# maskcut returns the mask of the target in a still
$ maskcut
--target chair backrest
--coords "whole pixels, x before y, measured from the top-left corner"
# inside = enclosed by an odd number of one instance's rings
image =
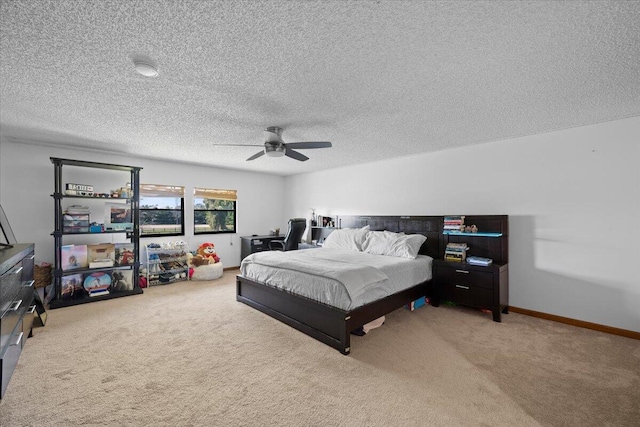
[[[289,220],[287,233],[284,240],[285,246],[284,251],[297,250],[303,234],[306,228],[306,219],[302,218],[293,218]]]

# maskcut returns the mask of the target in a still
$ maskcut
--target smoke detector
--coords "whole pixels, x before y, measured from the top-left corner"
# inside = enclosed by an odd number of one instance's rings
[[[134,61],[135,70],[140,74],[147,77],[155,77],[158,75],[158,71],[156,67],[151,63],[138,60]]]

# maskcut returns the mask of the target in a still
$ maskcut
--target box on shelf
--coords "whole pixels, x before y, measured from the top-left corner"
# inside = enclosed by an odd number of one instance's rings
[[[63,232],[68,233],[74,233],[89,232],[90,218],[89,214],[73,214],[65,213],[63,217]]]
[[[106,243],[100,244],[87,245],[89,265],[90,268],[97,268],[112,267],[115,262],[115,245],[110,243]]]

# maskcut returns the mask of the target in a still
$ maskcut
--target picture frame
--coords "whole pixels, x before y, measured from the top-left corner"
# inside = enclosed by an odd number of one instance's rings
[[[105,230],[110,231],[118,231],[133,230],[132,210],[130,204],[124,203],[105,203],[105,215],[104,222]]]

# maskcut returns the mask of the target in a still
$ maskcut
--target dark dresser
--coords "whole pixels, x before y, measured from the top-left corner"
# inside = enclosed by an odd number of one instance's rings
[[[282,240],[286,237],[283,235],[257,235],[253,236],[247,236],[241,237],[241,261],[246,257],[251,254],[257,252],[266,251],[270,250],[269,243],[273,240]]]
[[[34,294],[34,244],[16,244],[12,247],[0,249],[0,385],[0,399],[4,395],[10,379],[25,344],[26,338],[30,335],[34,317],[35,306],[33,302]]]

